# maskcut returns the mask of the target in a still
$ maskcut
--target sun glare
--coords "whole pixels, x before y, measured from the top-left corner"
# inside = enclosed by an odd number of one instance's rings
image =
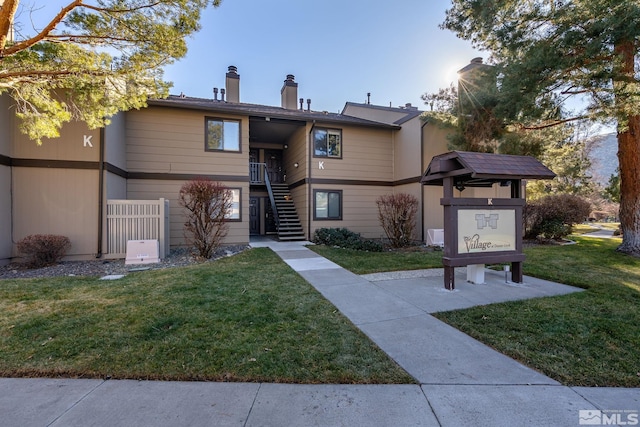
[[[443,68],[443,79],[446,86],[447,86],[452,83],[457,83],[459,77],[458,72],[461,67],[458,65],[456,66],[451,66]]]

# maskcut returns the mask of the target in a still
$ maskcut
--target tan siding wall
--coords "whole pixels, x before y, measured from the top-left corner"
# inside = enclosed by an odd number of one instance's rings
[[[72,247],[68,253],[69,259],[91,257],[97,252],[98,202],[97,198],[98,176],[97,171],[85,170],[51,169],[38,168],[14,168],[14,237],[16,241],[32,234],[54,234],[67,236],[71,241]]]
[[[390,124],[392,124],[396,121],[406,116],[406,113],[372,108],[349,105],[344,112],[347,115],[363,118],[369,120]]]
[[[423,218],[424,224],[424,234],[426,240],[427,230],[430,229],[442,229],[444,225],[444,211],[442,205],[440,205],[440,200],[443,196],[443,188],[439,186],[423,186],[424,200],[424,214]]]
[[[72,246],[66,259],[92,259],[98,251],[97,245],[98,225],[98,170],[92,170],[51,168],[13,167],[13,216],[14,220],[13,239],[17,241],[30,234],[55,234],[67,236],[71,241]],[[63,125],[60,138],[44,139],[41,147],[14,128],[13,159],[30,159],[95,162],[99,161],[99,130],[89,130],[83,122],[73,122]]]
[[[324,179],[347,179],[360,180],[393,181],[393,154],[392,131],[388,130],[353,127],[343,127],[342,132],[342,139],[343,159],[316,157],[312,158],[312,177]],[[318,123],[317,128],[335,129],[335,126],[324,126]],[[320,169],[321,161],[325,169]]]
[[[197,111],[178,110],[166,108],[151,107],[142,111],[133,111],[128,113],[125,124],[127,141],[127,171],[132,172],[165,173],[172,174],[180,173],[210,175],[223,175],[247,177],[249,169],[248,160],[249,140],[248,119],[223,115],[212,115]],[[160,180],[139,180],[129,179],[127,185],[127,199],[136,199],[147,200],[165,198],[170,200],[171,222],[171,246],[185,246],[184,231],[184,213],[178,202],[178,193],[184,181]],[[217,152],[205,152],[205,116],[235,119],[241,119],[241,153]],[[246,244],[249,240],[249,182],[222,182],[230,188],[241,188],[242,222],[229,222],[230,228],[224,244]]]
[[[440,200],[443,196],[443,188],[440,186],[423,186],[423,194],[424,206],[423,213],[424,235],[426,240],[427,229],[442,229],[444,225],[444,212],[443,208],[440,204]],[[448,140],[447,139],[448,131],[439,127],[434,124],[428,123],[422,127],[423,159],[423,174],[434,156],[445,153],[449,151],[447,147]]]
[[[314,235],[308,236],[309,226],[309,211],[308,185],[302,185],[291,190],[291,194],[294,202],[295,207],[299,217],[302,227],[307,239],[311,239]]]
[[[105,199],[126,199],[127,195],[127,180],[117,175],[106,172],[105,175]]]
[[[12,249],[11,232],[11,208],[11,168],[7,166],[0,166],[0,266],[8,263],[11,256]],[[0,95],[0,154],[8,157],[12,157],[12,141],[11,136],[14,134],[9,130],[13,128],[13,116],[10,109],[10,100],[9,95]]]
[[[184,224],[185,218],[183,209],[179,204],[179,191],[183,183],[182,181],[157,180],[136,180],[132,179],[128,181],[127,199],[132,200],[156,200],[162,198],[168,199],[170,203],[170,246],[183,246],[186,244],[184,236]],[[241,214],[242,222],[229,222],[230,225],[229,232],[223,244],[247,244],[249,241],[249,187],[248,183],[228,182],[222,183],[230,188],[241,188]]]
[[[111,118],[111,123],[105,130],[105,161],[126,171],[126,131],[125,127],[126,117],[125,113],[120,113]]]
[[[221,152],[206,152],[204,131],[206,114],[203,112],[151,107],[142,111],[133,111],[128,114],[126,122],[127,148],[127,168],[129,172],[176,173],[231,175],[248,176],[248,150],[249,132],[247,119],[242,120],[241,131],[241,153]],[[215,115],[215,117],[237,119],[238,117]]]
[[[415,118],[410,121],[403,124],[401,130],[395,132],[394,137],[394,164],[395,174],[394,178],[396,181],[406,179],[420,177],[424,171],[421,156],[421,123],[419,118]]]
[[[103,202],[103,236],[102,247],[103,253],[107,253],[108,249],[108,244],[107,223],[106,219],[107,213],[107,200],[114,200],[112,199],[121,200],[127,198],[127,183],[126,179],[108,172],[105,172],[105,180],[104,184],[105,188]]]
[[[377,207],[375,201],[380,195],[393,193],[392,187],[365,186],[355,186],[313,185],[314,190],[343,190],[343,217],[342,221],[337,221],[333,220],[327,221],[312,220],[311,236],[317,228],[347,228],[352,231],[359,233],[366,238],[379,238],[384,236],[384,232],[377,218]],[[314,201],[311,199],[310,207],[314,209]]]
[[[9,167],[5,166],[0,166],[0,266],[8,263],[11,256],[12,250],[11,230],[12,224],[11,210],[12,206],[11,193],[11,171]]]
[[[422,185],[419,183],[406,184],[408,185],[395,186],[393,190],[394,194],[404,193],[409,194],[415,197],[418,201],[418,208],[416,214],[415,220],[416,222],[414,232],[412,239],[416,241],[421,241],[423,233],[422,214]]]
[[[306,177],[308,169],[308,134],[311,126],[299,128],[290,138],[287,144],[289,148],[283,151],[283,166],[287,173],[286,182],[290,184],[294,183]],[[298,169],[293,165],[298,162]]]
[[[61,137],[53,139],[43,139],[41,146],[30,140],[16,129],[15,132],[14,157],[24,159],[42,159],[76,161],[90,161],[97,162],[99,159],[99,130],[89,130],[83,122],[71,122],[64,125],[61,131]],[[91,144],[85,144],[85,137],[89,142]]]
[[[14,127],[15,115],[11,107],[11,99],[7,94],[2,94],[0,97],[0,155],[3,155],[11,157],[13,154],[12,149],[13,143],[12,139],[13,134],[12,130]]]
[[[451,151],[446,147],[448,143],[447,136],[449,132],[445,129],[443,129],[432,123],[428,123],[422,128],[423,136],[423,153],[424,169],[426,169],[434,156]]]

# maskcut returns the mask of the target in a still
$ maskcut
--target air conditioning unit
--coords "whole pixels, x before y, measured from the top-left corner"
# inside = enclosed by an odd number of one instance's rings
[[[435,246],[444,247],[444,229],[428,229],[427,238],[427,246]]]

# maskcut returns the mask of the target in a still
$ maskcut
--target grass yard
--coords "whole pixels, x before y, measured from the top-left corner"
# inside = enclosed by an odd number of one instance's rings
[[[438,268],[442,268],[442,251],[438,250],[430,251],[372,252],[359,251],[350,249],[336,248],[320,245],[312,245],[307,247],[320,255],[332,261],[346,269],[356,274],[367,274],[381,272]]]
[[[577,236],[571,236],[578,244],[563,246],[544,245],[526,248],[525,274],[586,289],[586,291],[569,295],[490,305],[449,312],[437,313],[437,317],[503,353],[567,385],[640,387],[640,277],[640,259],[614,252],[620,239],[603,239]],[[429,266],[441,266],[441,253],[423,254],[392,254],[354,253],[342,249],[322,247],[311,247],[315,251],[356,273],[425,268]]]
[[[414,383],[413,379],[401,369],[299,276],[268,249],[252,249],[236,256],[196,266],[134,273],[120,280],[102,281],[91,278],[67,277],[51,279],[0,280],[0,376],[62,376],[100,378],[104,377],[173,380],[257,381],[301,383]]]

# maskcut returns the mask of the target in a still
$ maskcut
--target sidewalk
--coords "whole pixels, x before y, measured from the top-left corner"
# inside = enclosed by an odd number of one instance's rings
[[[444,291],[441,269],[358,276],[305,248],[302,243],[282,243],[264,240],[251,245],[269,247],[328,299],[346,316],[417,380],[418,385],[311,385],[236,383],[119,381],[53,379],[0,379],[0,424],[10,426],[387,426],[526,426],[578,426],[581,409],[591,422],[598,411],[640,411],[640,389],[567,387],[499,353],[432,317],[429,313],[503,301],[577,292],[575,288],[527,277],[524,284],[505,283],[504,273],[486,271],[486,285],[467,284],[463,269],[456,269],[456,291]],[[619,413],[619,421],[625,421],[628,413]]]

